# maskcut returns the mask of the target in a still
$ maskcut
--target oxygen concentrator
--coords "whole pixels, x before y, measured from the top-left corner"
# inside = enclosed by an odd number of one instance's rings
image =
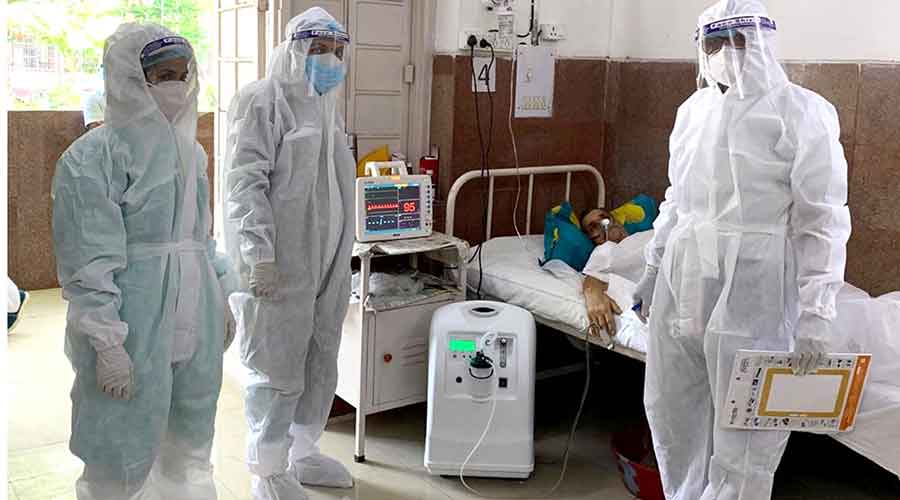
[[[447,305],[435,311],[431,322],[429,358],[427,425],[424,465],[431,475],[461,475],[475,477],[528,478],[534,470],[534,444],[535,322],[530,312],[508,304],[485,301],[470,301]]]

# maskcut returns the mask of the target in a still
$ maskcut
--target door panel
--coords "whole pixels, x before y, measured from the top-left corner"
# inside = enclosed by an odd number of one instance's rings
[[[356,129],[358,134],[365,133],[367,137],[376,136],[389,137],[397,130],[403,127],[403,107],[399,105],[395,96],[387,95],[370,95],[368,96],[358,96],[356,105],[357,111]]]
[[[358,77],[356,83],[357,92],[390,92],[400,99],[404,85],[401,78],[395,78],[398,67],[403,68],[407,61],[402,54],[394,50],[378,49],[361,49],[357,51],[356,68]]]
[[[401,2],[395,5],[391,5],[384,2],[374,3],[358,1],[357,18],[365,21],[357,24],[356,40],[360,45],[375,46],[388,46],[399,49],[408,44],[408,30],[398,29],[398,21],[403,20],[408,14],[408,8]]]

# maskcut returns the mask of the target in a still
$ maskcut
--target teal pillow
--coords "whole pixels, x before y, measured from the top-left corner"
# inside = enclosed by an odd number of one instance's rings
[[[561,260],[577,271],[582,271],[595,247],[594,243],[582,232],[578,218],[574,213],[571,206],[567,201],[550,210],[545,217],[544,248],[544,260],[542,264],[554,259]]]

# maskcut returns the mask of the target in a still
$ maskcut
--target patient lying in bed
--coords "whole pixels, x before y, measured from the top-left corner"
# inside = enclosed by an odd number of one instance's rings
[[[582,229],[597,245],[583,270],[584,278],[582,286],[589,322],[612,336],[625,324],[620,316],[625,315],[631,316],[631,294],[645,267],[644,248],[654,235],[652,230],[630,235],[612,219],[606,232],[599,221],[610,216],[604,209],[594,209],[582,218]],[[849,283],[843,286],[836,299],[837,316],[832,326],[830,350],[834,352],[868,352],[874,354],[871,380],[891,380],[900,386],[900,291],[874,298]]]
[[[616,334],[616,316],[623,314],[623,308],[628,309],[633,304],[617,302],[612,295],[617,295],[621,301],[624,290],[614,294],[610,291],[610,282],[614,275],[634,283],[638,281],[644,268],[643,249],[652,237],[653,231],[642,232],[629,236],[623,225],[617,223],[610,213],[604,209],[589,210],[582,218],[581,226],[586,235],[593,241],[596,247],[584,269],[583,293],[590,323],[612,335]],[[610,224],[604,228],[602,220],[608,220]]]

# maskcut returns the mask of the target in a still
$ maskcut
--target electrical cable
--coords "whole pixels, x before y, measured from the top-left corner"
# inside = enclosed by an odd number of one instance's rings
[[[585,357],[586,371],[585,382],[578,410],[574,419],[563,456],[563,464],[559,478],[547,496],[552,496],[562,484],[566,474],[571,446],[574,441],[575,434],[583,411],[590,388],[591,372],[591,363],[590,359],[591,345],[589,340],[589,336],[591,327],[589,326],[585,333]]]
[[[590,388],[591,374],[591,345],[589,339],[590,331],[594,327],[590,326],[584,331],[586,373],[584,385],[578,409],[574,418],[567,440],[562,459],[562,465],[558,479],[552,488],[545,494],[534,496],[505,496],[487,495],[470,486],[464,479],[464,470],[485,440],[495,415],[497,402],[496,393],[492,394],[492,406],[488,420],[480,437],[473,447],[460,467],[459,478],[464,487],[473,494],[485,498],[504,500],[518,500],[551,498],[557,491],[564,481],[569,461],[570,453],[578,425],[580,421]]]
[[[491,59],[485,73],[485,81],[489,104],[489,121],[487,147],[485,153],[485,160],[483,164],[482,177],[487,177],[489,174],[488,164],[493,142],[494,112],[494,105],[493,96],[490,87],[490,75],[496,60],[494,46],[482,38],[481,47],[487,46],[491,52]],[[477,285],[476,295],[479,299],[483,298],[481,293],[483,281],[483,252],[479,251],[478,260],[479,272],[478,287]],[[484,224],[486,231],[488,230],[488,222],[489,216],[486,205],[485,209]],[[486,240],[479,249],[484,246],[487,242]],[[493,196],[492,191],[489,196]]]
[[[516,47],[513,52],[513,58],[511,63],[510,78],[510,103],[508,113],[508,128],[513,152],[514,164],[516,171],[517,190],[514,204],[513,217],[513,223],[514,229],[521,242],[522,235],[518,227],[517,218],[521,192],[521,178],[519,174],[520,168],[520,164],[517,149],[517,145],[516,136],[513,127],[513,114],[515,102],[515,83],[518,48]],[[527,244],[525,248],[527,254]]]
[[[534,32],[535,16],[535,0],[531,0],[531,11],[530,16],[529,31],[524,34],[517,34],[517,38],[527,38],[531,36]]]
[[[464,487],[472,493],[478,496],[486,496],[467,484],[464,477],[464,471],[469,462],[480,447],[487,435],[494,417],[496,409],[497,401],[496,394],[492,398],[492,402],[491,409],[487,423],[480,437],[469,453],[460,467],[459,478]]]
[[[486,147],[481,123],[477,89],[478,89],[478,78],[475,71],[474,56],[474,45],[470,45],[470,63],[474,89],[473,94],[475,106],[476,126],[478,133],[482,159],[481,168],[481,177],[485,178],[489,176],[488,162],[493,140],[493,118],[494,110],[493,97],[490,91],[490,73],[496,61],[496,56],[493,46],[483,38],[480,43],[481,48],[491,48],[491,60],[485,68],[485,85],[488,92],[490,118],[489,116],[488,138]],[[482,298],[481,291],[483,283],[483,255],[482,251],[485,241],[476,250],[467,263],[468,264],[478,258],[479,274],[478,284],[475,295],[480,299]],[[483,215],[483,224],[485,229],[487,235],[488,211],[487,197],[482,197]]]
[[[478,96],[477,97],[478,81],[475,70],[474,57],[474,51],[476,43],[470,40],[470,63],[473,86],[473,96],[475,108],[476,128],[478,135],[481,157],[481,176],[484,177],[485,167],[486,162],[484,142],[481,129]],[[474,254],[468,260],[467,264],[471,264],[475,259],[480,257],[481,251],[483,244],[477,247]],[[487,204],[484,197],[482,197],[483,218],[484,224],[486,224],[487,214]]]

